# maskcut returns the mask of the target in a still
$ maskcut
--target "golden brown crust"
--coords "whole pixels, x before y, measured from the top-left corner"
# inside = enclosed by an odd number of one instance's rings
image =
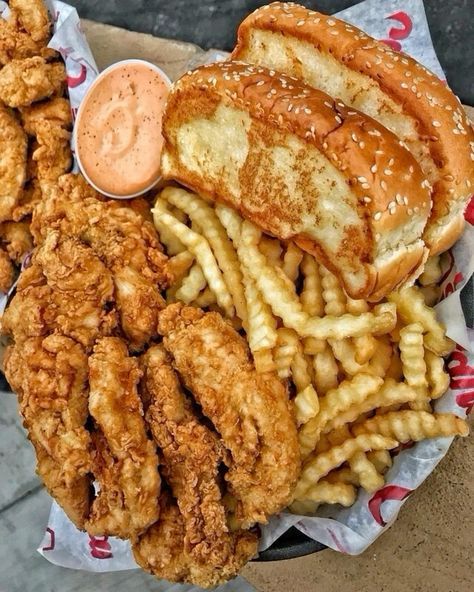
[[[257,10],[243,21],[239,29],[237,45],[232,55],[232,59],[245,59],[252,28],[279,33],[310,43],[317,49],[330,54],[351,70],[364,74],[376,82],[385,94],[401,106],[404,111],[416,120],[420,140],[425,143],[438,170],[433,189],[433,209],[426,236],[438,240],[439,244],[430,243],[433,252],[441,252],[441,245],[452,244],[462,231],[461,218],[456,225],[449,225],[449,214],[456,216],[459,209],[455,205],[460,202],[465,205],[471,193],[471,188],[474,183],[474,134],[464,111],[457,99],[447,86],[433,74],[410,57],[392,50],[355,27],[333,17],[324,15],[295,4],[276,2]],[[438,223],[447,227],[428,231]]]

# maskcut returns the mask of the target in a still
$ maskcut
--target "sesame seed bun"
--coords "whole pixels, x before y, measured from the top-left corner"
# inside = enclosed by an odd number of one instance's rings
[[[164,177],[175,180],[212,199],[232,206],[268,233],[285,240],[290,239],[312,254],[339,276],[348,294],[355,298],[379,299],[412,275],[427,253],[421,236],[430,212],[430,193],[429,184],[415,158],[399,141],[397,137],[374,120],[294,78],[267,69],[233,61],[204,66],[187,74],[172,87],[163,120],[164,146],[162,165]]]
[[[432,254],[444,251],[454,243],[462,232],[464,221],[464,210],[471,195],[474,182],[474,134],[467,117],[458,100],[448,87],[432,73],[407,55],[392,50],[355,27],[334,17],[321,14],[296,4],[276,2],[258,9],[243,21],[238,32],[238,42],[231,58],[268,67],[297,77],[371,116],[398,136],[416,157],[432,187],[433,210],[425,231],[424,238]]]

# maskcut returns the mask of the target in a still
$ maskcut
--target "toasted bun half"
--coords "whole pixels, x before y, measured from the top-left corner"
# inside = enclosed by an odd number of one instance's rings
[[[410,276],[425,256],[425,246],[421,238],[430,210],[429,184],[416,160],[394,135],[372,119],[293,78],[266,69],[232,61],[202,67],[184,76],[172,87],[163,120],[164,146],[162,167],[165,178],[173,179],[214,200],[230,205],[267,232],[281,239],[290,239],[315,256],[339,276],[348,294],[355,298],[379,299]]]
[[[238,32],[238,42],[231,59],[267,67],[299,78],[367,114],[395,133],[406,144],[417,159],[432,186],[433,209],[423,237],[433,255],[450,247],[461,234],[464,222],[463,214],[474,184],[474,134],[462,106],[447,86],[432,73],[407,55],[392,50],[355,27],[333,17],[324,15],[296,4],[276,2],[257,10],[243,21]]]

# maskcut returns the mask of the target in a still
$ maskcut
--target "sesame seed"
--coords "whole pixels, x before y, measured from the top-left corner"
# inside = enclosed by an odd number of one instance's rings
[[[408,200],[407,196],[404,196],[403,198],[403,202],[406,207],[408,204]]]
[[[295,109],[295,114],[298,115],[300,111],[300,109],[301,108],[297,107]]]
[[[400,84],[401,88],[406,89],[410,88],[408,86],[408,84],[407,84],[403,82],[403,83]]]
[[[325,141],[322,145],[323,149],[326,150],[328,149],[328,145]]]
[[[404,201],[403,203],[403,198],[400,194],[396,194],[395,198],[396,202],[400,205],[403,205]]]
[[[367,180],[364,176],[361,176],[357,177],[357,180],[361,183],[366,183],[367,181]]]
[[[390,159],[388,163],[389,166],[393,166],[395,161],[394,158],[390,158]]]
[[[372,164],[370,171],[371,169],[371,172],[375,174],[377,171],[377,166],[375,163],[373,166]]]
[[[390,69],[394,69],[394,65],[390,63],[388,63],[387,62],[386,67]]]
[[[361,187],[364,189],[370,189],[370,185],[367,183],[362,183]]]
[[[306,109],[305,107],[304,112],[309,115],[312,113],[311,109],[307,108]]]
[[[441,127],[442,124],[438,121],[437,120],[433,120],[432,123],[433,126],[436,127]]]
[[[329,26],[333,26],[337,23],[332,19],[329,19],[326,21]]]
[[[265,81],[261,80],[257,82],[256,86],[261,86],[265,84]]]
[[[293,108],[293,104],[291,102],[288,106],[287,111],[290,112],[291,112]]]
[[[413,210],[410,208],[408,208],[407,211],[408,215],[412,215],[413,214]]]
[[[408,78],[412,76],[411,72],[409,71],[405,71],[405,76]]]
[[[334,36],[340,35],[338,34],[340,33],[336,30],[332,30],[331,32],[330,30],[330,34]]]
[[[357,142],[358,140],[358,139],[355,133],[353,133],[352,132],[351,137],[354,142]]]
[[[375,221],[379,221],[381,219],[382,215],[382,213],[380,212],[375,212],[373,216],[373,218]]]
[[[360,141],[359,144],[360,149],[364,149],[365,147],[365,143],[362,141]]]
[[[417,91],[417,89],[416,85],[412,85],[411,87],[411,91],[414,93],[418,92]]]
[[[469,189],[471,187],[471,183],[470,180],[467,179],[466,181],[466,185]]]
[[[389,208],[389,213],[390,215],[394,215],[396,212],[396,206],[392,206],[394,207]]]
[[[368,69],[370,69],[372,67],[371,63],[367,61],[365,64]]]
[[[277,92],[276,89],[271,89],[270,92],[270,94],[274,95],[278,93]]]
[[[305,20],[300,20],[296,23],[296,27],[297,26],[299,27],[304,25],[305,24]]]
[[[375,240],[378,241],[379,241],[381,237],[380,233],[376,233],[375,236]]]
[[[381,188],[385,191],[387,191],[387,184],[383,179],[380,184],[381,184]]]
[[[387,176],[389,176],[393,174],[393,173],[390,169],[386,168],[385,170],[384,168],[384,174]]]
[[[366,196],[364,196],[363,199],[364,203],[371,203],[372,199],[370,197]]]
[[[342,120],[340,116],[336,115],[335,118],[336,122],[340,123],[341,125],[342,121]]]
[[[417,213],[419,212],[419,207],[417,206],[414,207],[414,212]]]

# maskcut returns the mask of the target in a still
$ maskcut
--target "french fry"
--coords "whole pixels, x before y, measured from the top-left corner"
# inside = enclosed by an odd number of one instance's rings
[[[365,370],[366,372],[375,376],[385,377],[390,366],[393,353],[393,349],[389,339],[386,336],[376,339],[376,349],[372,357]]]
[[[318,503],[310,500],[302,500],[300,501],[296,500],[291,504],[289,505],[289,509],[293,514],[311,516],[315,514],[317,509],[319,505]]]
[[[419,276],[418,280],[421,286],[431,286],[439,283],[442,276],[441,259],[439,255],[437,255],[428,258],[424,266],[423,273]]]
[[[326,347],[326,342],[323,340],[319,340],[312,337],[307,337],[302,340],[303,350],[306,355],[315,355],[324,351]]]
[[[344,441],[340,446],[336,446],[327,451],[309,459],[305,464],[302,471],[300,479],[297,484],[294,493],[294,499],[305,499],[305,494],[310,488],[331,471],[349,460],[355,454],[360,451],[365,452],[372,450],[388,450],[396,447],[398,442],[394,439],[385,437],[377,433],[362,433],[356,437]]]
[[[428,350],[425,350],[425,361],[427,369],[427,376],[429,388],[429,395],[431,399],[437,399],[443,395],[448,389],[450,382],[450,375],[445,371],[443,358],[440,357]]]
[[[393,463],[392,458],[388,450],[379,450],[375,451],[371,451],[367,453],[367,458],[372,462],[376,469],[378,473],[382,475],[391,467]]]
[[[358,363],[362,365],[368,362],[372,357],[376,351],[377,343],[376,339],[372,335],[369,334],[354,338],[355,360]],[[370,308],[367,302],[363,300],[355,300],[349,297],[347,297],[346,309],[348,313],[357,314],[368,312]]]
[[[289,378],[291,374],[291,365],[294,357],[298,350],[298,338],[294,331],[285,327],[277,328],[277,344],[274,356],[278,374],[281,379]]]
[[[272,353],[272,349],[262,349],[257,351],[253,352],[254,364],[257,372],[261,374],[269,372],[274,372],[276,369],[276,365]]]
[[[348,411],[352,406],[360,406],[363,401],[378,391],[383,383],[383,379],[365,374],[360,374],[349,380],[342,382],[336,389],[328,391],[325,397],[321,400],[319,412],[317,416],[307,422],[300,430],[298,435],[302,456],[305,457],[313,451],[319,439],[321,433],[329,422],[333,421],[337,416]]]
[[[276,321],[271,312],[271,310],[260,294],[254,281],[246,269],[243,269],[243,278],[245,293],[247,313],[247,318],[245,326],[250,349],[254,353],[264,350],[269,351],[277,344],[277,338]]]
[[[454,349],[454,342],[446,336],[444,327],[436,318],[435,311],[427,306],[424,301],[423,295],[417,287],[409,287],[392,293],[386,298],[397,305],[397,310],[403,321],[407,324],[419,322],[423,327],[425,333],[424,340],[425,347],[437,355],[444,356],[448,355]]]
[[[185,250],[170,258],[168,260],[166,263],[167,272],[173,277],[172,284],[182,279],[186,274],[191,267],[194,261],[194,255],[187,250]]]
[[[399,344],[401,361],[402,361],[403,373],[408,384],[420,392],[420,397],[426,396],[427,385],[426,372],[426,365],[424,357],[423,334],[423,326],[419,323],[412,323],[403,328],[400,332],[400,340]]]
[[[430,413],[425,411],[403,410],[376,416],[353,428],[353,434],[360,435],[366,433],[378,434],[395,439],[402,444],[410,441],[418,441],[430,438],[457,436],[466,436],[469,431],[467,422],[451,413]]]
[[[297,279],[299,274],[299,270],[303,257],[303,252],[294,242],[289,242],[284,255],[282,269],[285,274],[288,278],[293,284]]]
[[[392,355],[390,360],[390,364],[386,371],[385,378],[391,378],[398,382],[403,381],[403,369],[398,348],[394,347],[392,351]]]
[[[315,259],[305,252],[300,266],[304,278],[303,283],[303,288],[300,296],[300,300],[304,311],[311,317],[324,315],[324,304],[319,266]]]
[[[214,294],[208,286],[197,296],[197,297],[191,304],[194,306],[202,308],[207,308],[212,304],[216,304],[216,299]]]
[[[281,256],[283,250],[280,242],[276,239],[272,239],[266,236],[262,236],[259,245],[260,251],[264,254],[268,261],[272,266],[282,267],[283,263]]]
[[[442,294],[441,287],[436,285],[429,286],[423,286],[419,288],[423,296],[425,303],[428,307],[432,307],[436,305],[440,299]]]
[[[305,501],[310,500],[318,504],[339,504],[346,507],[350,506],[355,502],[356,496],[356,491],[353,485],[342,483],[332,483],[325,480],[322,480],[309,488],[304,495]]]
[[[314,382],[316,387],[317,392],[321,395],[325,395],[329,390],[337,387],[338,383],[338,377],[339,369],[333,353],[330,347],[327,345],[323,351],[314,356],[313,361]]]
[[[356,352],[354,344],[356,338],[353,340],[348,339],[340,340],[329,340],[329,345],[330,345],[335,357],[338,361],[346,374],[350,376],[354,376],[366,370],[368,365],[359,364],[356,360]]]
[[[313,386],[310,383],[307,387],[298,393],[293,401],[294,405],[296,421],[299,426],[307,423],[308,421],[317,416],[319,409],[319,400],[316,392]]]
[[[369,493],[372,493],[381,488],[384,483],[384,478],[377,470],[373,463],[369,460],[365,452],[359,451],[352,456],[349,460],[349,466],[354,473],[358,476],[361,487]]]
[[[247,315],[247,309],[242,280],[242,275],[239,261],[236,252],[219,219],[214,209],[196,195],[182,189],[174,187],[167,187],[161,192],[161,197],[187,214],[192,222],[198,225],[199,231],[207,240],[213,251],[214,255],[221,270],[226,284],[231,296],[237,315],[245,326]]]
[[[326,315],[339,316],[343,315],[346,311],[346,302],[347,304],[346,296],[337,278],[328,270],[324,266],[320,266],[320,270],[323,299],[325,303],[324,308]]]
[[[360,483],[358,475],[352,471],[352,469],[348,467],[341,467],[343,468],[336,469],[327,474],[324,480],[330,483],[345,483],[353,485],[356,487],[360,487]],[[373,451],[366,454],[373,454],[380,451]]]
[[[169,229],[187,248],[193,254],[200,265],[209,286],[216,296],[216,301],[230,319],[234,314],[234,309],[232,297],[225,283],[221,272],[207,240],[202,236],[196,233],[180,222],[167,211],[166,206],[162,199],[158,199],[155,203],[154,207],[152,211],[156,227],[164,226]]]
[[[191,268],[187,276],[183,280],[180,287],[175,294],[176,299],[185,303],[188,304],[195,300],[199,295],[201,291],[205,288],[207,284],[206,279],[199,264],[194,264]]]
[[[165,246],[166,250],[168,256],[171,257],[180,253],[187,250],[185,246],[179,239],[172,231],[172,230],[165,225],[161,221],[157,216],[153,216],[154,224],[158,232],[161,243]],[[170,215],[172,215],[167,206],[163,201],[162,206]]]
[[[392,379],[386,379],[379,390],[366,398],[358,405],[353,405],[343,413],[340,413],[326,425],[325,430],[329,431],[338,429],[340,427],[356,421],[359,417],[380,407],[386,407],[392,405],[400,405],[415,401],[418,397],[418,393],[406,384],[398,382]]]
[[[327,434],[327,438],[329,442],[331,447],[338,446],[347,440],[353,437],[351,432],[347,424],[333,430]]]

